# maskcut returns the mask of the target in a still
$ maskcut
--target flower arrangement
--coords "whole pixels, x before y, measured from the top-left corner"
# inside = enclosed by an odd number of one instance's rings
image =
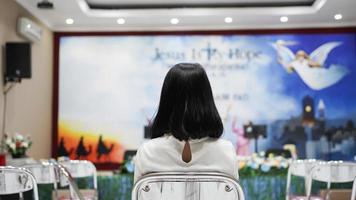
[[[26,156],[26,151],[31,147],[32,143],[31,139],[20,134],[16,133],[14,136],[10,137],[7,135],[5,135],[5,141],[4,139],[6,149],[10,152],[13,158],[20,158]]]
[[[268,158],[265,158],[265,152],[261,152],[257,154],[255,153],[251,155],[253,156],[247,157],[239,158],[239,171],[240,175],[252,176],[257,175],[265,174],[278,175],[278,174],[285,175],[288,169],[289,165],[291,161],[290,159],[287,159],[281,156],[274,156],[270,154]]]

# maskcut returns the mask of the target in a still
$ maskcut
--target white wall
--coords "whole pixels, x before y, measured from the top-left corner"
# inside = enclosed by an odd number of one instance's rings
[[[52,87],[52,64],[53,60],[52,56],[53,52],[53,33],[13,0],[0,0],[0,44],[2,48],[0,50],[0,68],[4,69],[4,46],[6,42],[15,41],[26,41],[16,33],[16,21],[18,17],[23,16],[27,17],[42,25],[43,31],[43,36],[40,42],[32,44],[32,78],[23,80],[20,84],[16,84],[14,88],[8,93],[7,102],[7,115],[6,132],[11,133],[18,132],[23,134],[27,134],[33,139],[33,145],[27,154],[37,159],[42,158],[49,158],[51,154],[51,133]],[[0,126],[2,129],[2,118],[4,100],[3,95],[3,88],[1,85],[0,90]],[[0,79],[0,83],[3,83],[3,78],[1,74]]]

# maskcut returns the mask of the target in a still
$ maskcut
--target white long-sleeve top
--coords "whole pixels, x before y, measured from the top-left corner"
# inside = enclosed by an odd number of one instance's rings
[[[144,143],[138,150],[134,162],[135,162],[134,183],[143,175],[153,172],[194,172],[198,171],[209,172],[221,172],[236,178],[238,178],[238,165],[235,150],[231,142],[223,139],[205,138],[194,140],[190,140],[189,142],[192,154],[192,159],[189,163],[185,163],[182,159],[182,153],[185,143],[184,141],[180,141],[169,134],[164,135],[164,136],[150,140]]]

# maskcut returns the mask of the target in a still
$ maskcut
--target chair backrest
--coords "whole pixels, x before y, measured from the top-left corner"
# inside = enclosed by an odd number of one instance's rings
[[[311,173],[313,169],[315,166],[319,161],[312,159],[310,160],[296,160],[291,162],[289,166],[287,178],[286,197],[286,199],[289,199],[290,192],[291,178],[292,175],[302,177],[304,177],[305,181],[304,185],[305,189],[305,194],[306,196],[309,192],[311,179]]]
[[[312,179],[315,180],[323,182],[337,183],[348,182],[353,182],[356,178],[356,163],[337,161],[331,161],[333,162],[328,162],[320,163],[313,168],[312,173]]]
[[[145,175],[135,183],[132,193],[132,200],[146,200],[150,199],[173,200],[214,200],[218,199],[231,200],[244,200],[244,194],[242,189],[237,180],[221,173],[201,172],[169,172],[164,173],[153,173]]]
[[[92,162],[85,160],[70,160],[66,161],[60,162],[60,166],[61,165],[67,169],[71,176],[71,177],[76,178],[93,177],[93,185],[94,189],[97,189],[97,171],[95,166]]]
[[[59,178],[57,167],[52,163],[47,162],[43,162],[41,163],[31,164],[23,166],[23,167],[31,172],[35,178],[37,182],[37,184],[53,184],[55,187],[56,189]]]
[[[33,164],[29,164],[22,167],[25,168],[31,172],[35,178],[37,182],[37,184],[49,184],[53,185],[54,196],[57,200],[58,194],[58,183],[60,179],[59,178],[59,171],[57,167],[52,163],[48,161],[44,161],[39,163]]]
[[[310,196],[310,192],[312,187],[312,180],[315,180],[328,183],[327,184],[327,189],[326,200],[327,198],[328,200],[330,191],[331,183],[353,182],[353,184],[351,200],[355,200],[356,198],[356,163],[347,162],[339,161],[331,161],[329,162],[321,162],[313,168],[311,174],[311,178],[307,196]]]
[[[73,199],[84,200],[84,198],[82,194],[80,192],[76,182],[67,168],[62,165],[61,164],[54,161],[53,160],[53,164],[56,166],[59,173],[59,177],[61,186],[65,186],[69,185],[70,193],[70,197]]]
[[[96,199],[98,198],[97,189],[97,173],[96,168],[92,162],[84,160],[69,160],[67,161],[63,161],[56,164],[59,166],[61,172],[60,175],[60,182],[62,186],[68,184],[69,184],[70,194],[72,198],[77,199]],[[93,183],[93,187],[90,193],[86,194],[82,193],[83,191],[79,190],[79,189],[76,183],[75,178],[85,178],[88,177],[92,177]]]
[[[38,190],[36,180],[32,173],[26,169],[22,168],[13,167],[7,166],[6,167],[0,166],[0,195],[4,195],[20,193],[19,194],[22,199],[22,193],[31,190],[33,190],[33,196],[34,200],[38,200]]]
[[[319,161],[313,160],[315,159],[312,159],[308,160],[296,160],[291,162],[289,167],[288,171],[291,175],[303,177],[309,176],[311,174],[312,170],[314,167]]]

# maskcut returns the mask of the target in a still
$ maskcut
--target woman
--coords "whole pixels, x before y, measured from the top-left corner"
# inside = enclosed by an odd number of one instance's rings
[[[249,152],[250,144],[250,140],[244,136],[244,132],[243,128],[239,127],[238,128],[237,122],[237,118],[235,115],[232,122],[232,131],[237,137],[236,151],[237,155],[242,156],[246,156],[250,155],[250,150]]]
[[[223,125],[215,105],[211,88],[206,72],[200,64],[180,63],[172,67],[167,74],[163,84],[158,111],[152,125],[152,140],[145,143],[139,148],[135,160],[135,182],[143,175],[151,172],[188,171],[212,171],[221,172],[236,178],[238,177],[236,154],[233,145],[228,141],[219,139],[223,132]]]

